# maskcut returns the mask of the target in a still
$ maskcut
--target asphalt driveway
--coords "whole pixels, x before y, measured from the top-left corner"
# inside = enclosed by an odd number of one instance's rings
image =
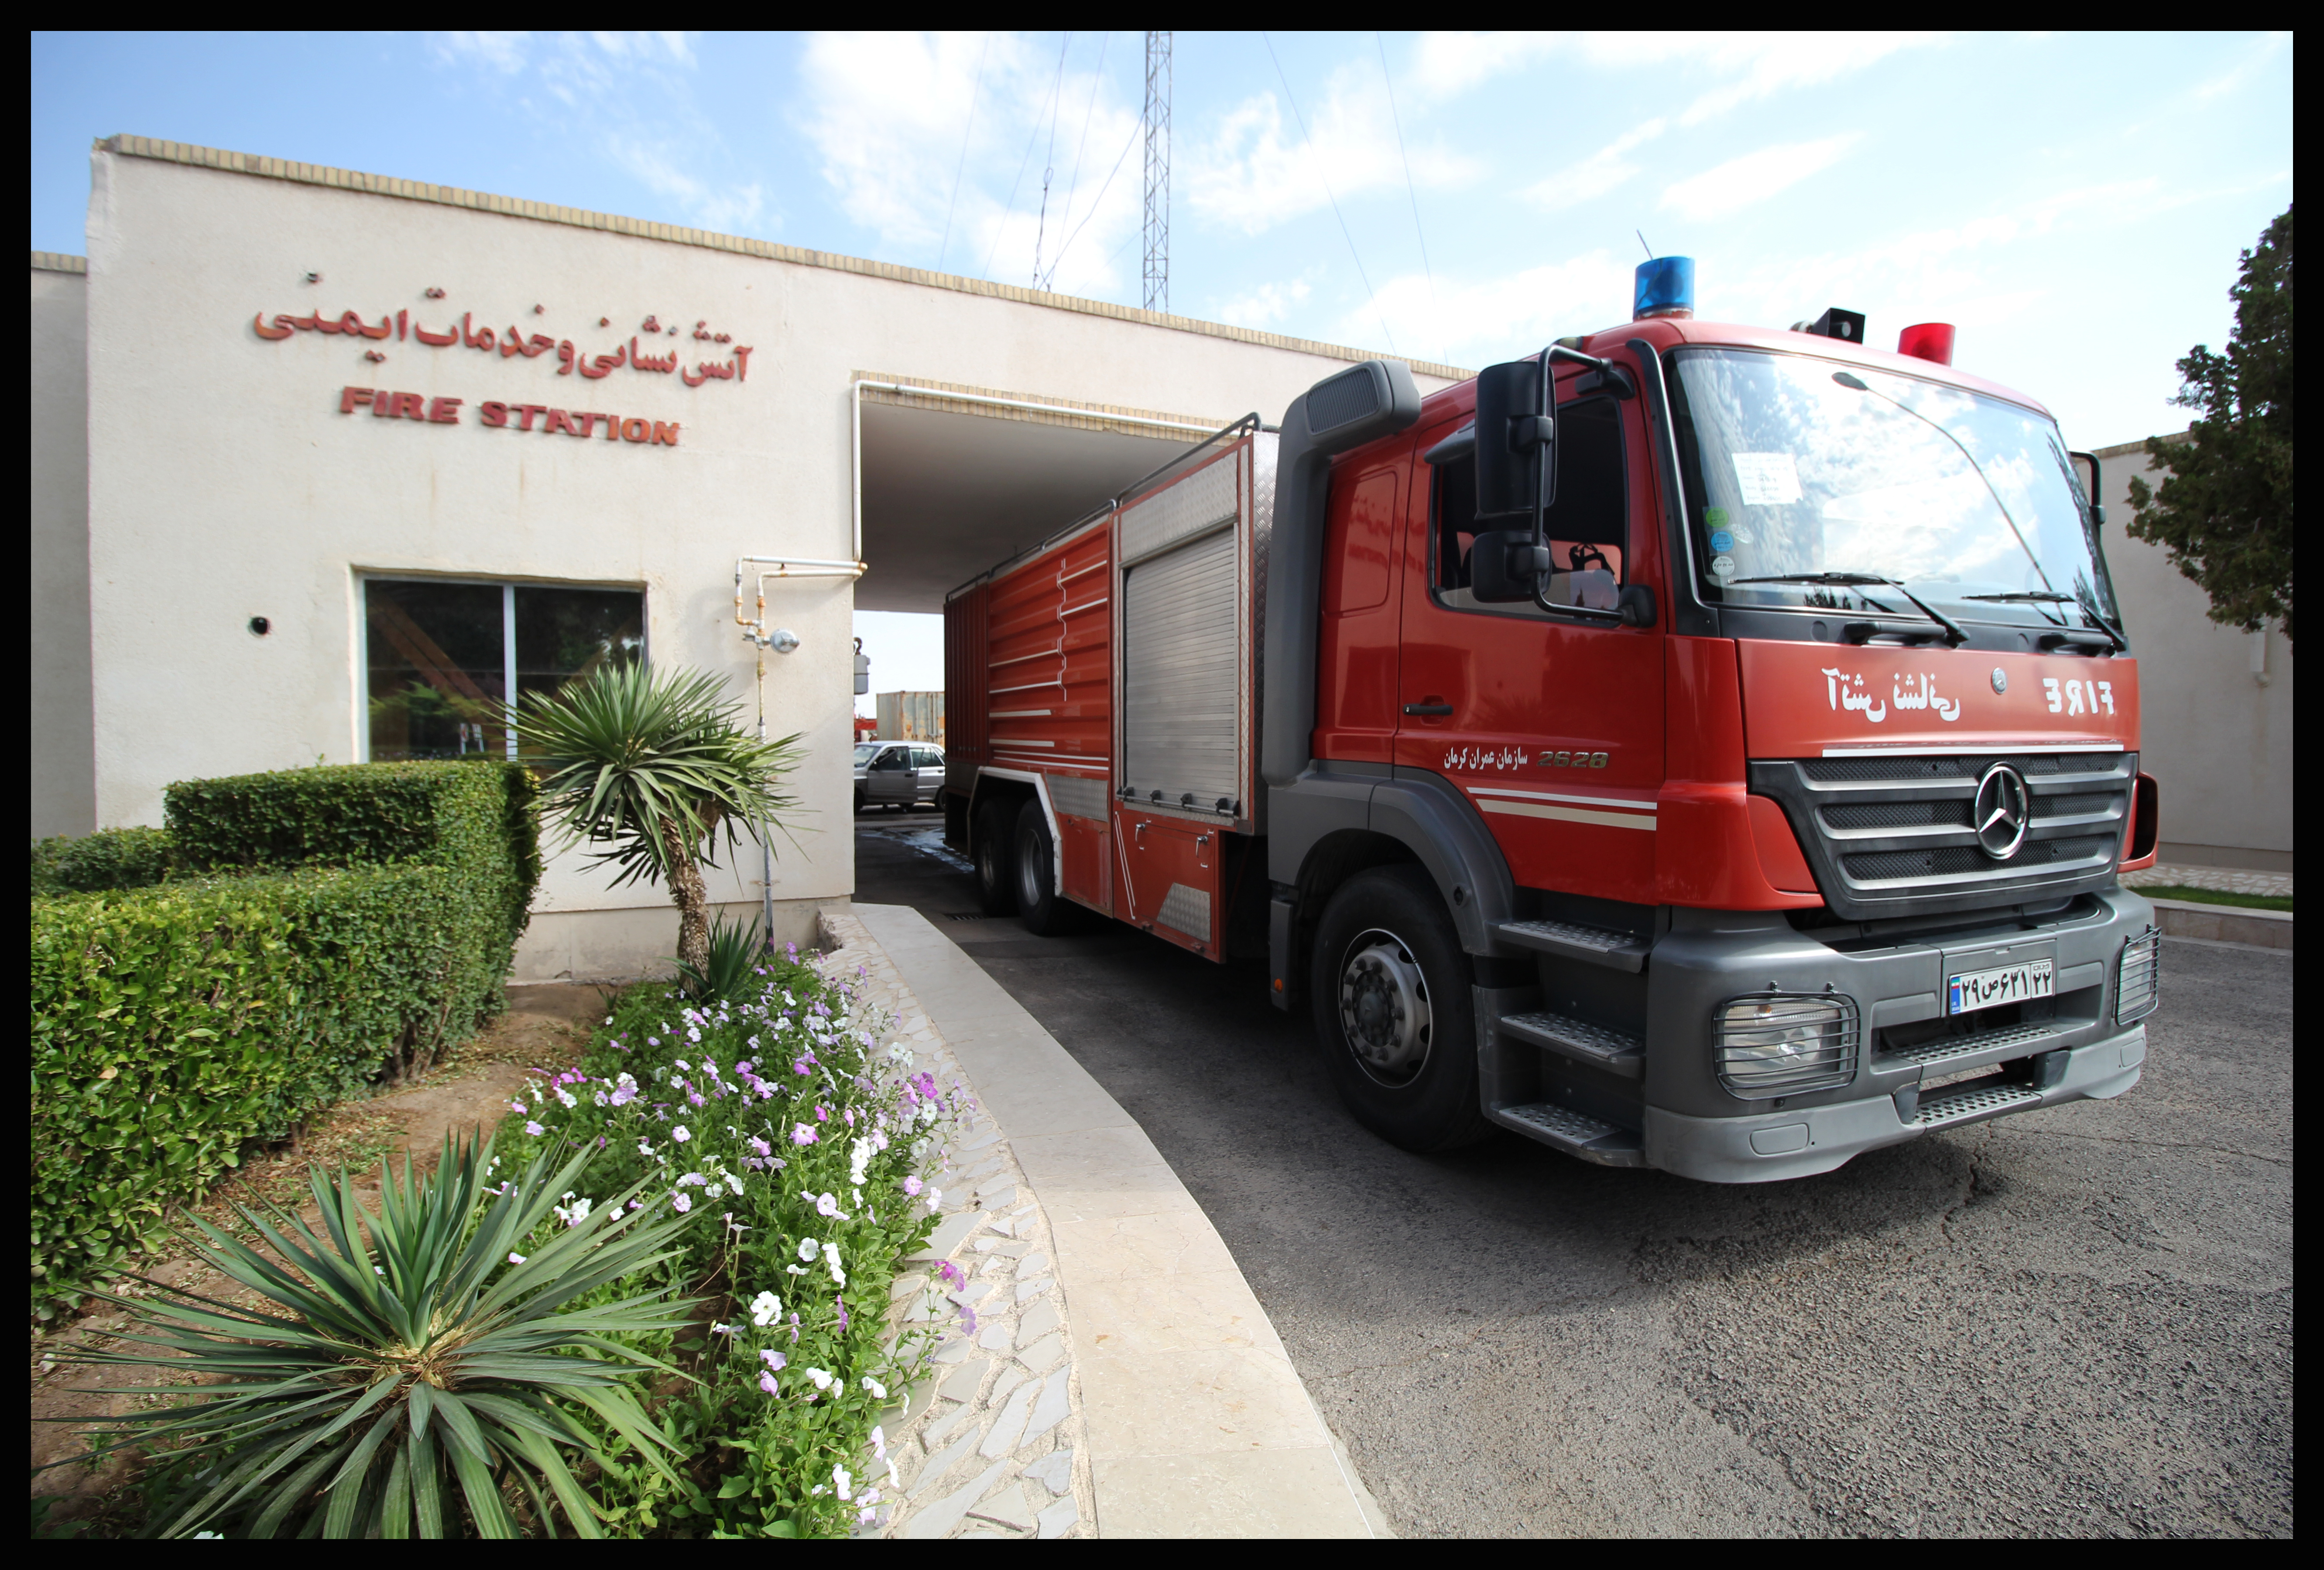
[[[2292,956],[2171,940],[2144,1082],[2123,1099],[2050,1109],[1869,1153],[1832,1175],[1786,1184],[1730,1188],[1584,1165],[1511,1136],[1450,1158],[1407,1155],[1356,1126],[1323,1083],[1306,1028],[1269,1008],[1259,967],[1221,968],[1122,927],[1038,940],[1010,921],[953,920],[976,908],[964,869],[942,858],[934,813],[858,820],[859,899],[914,905],[950,933],[1139,1121],[1224,1236],[1320,1406],[1399,1532],[1412,1536],[2291,1534],[2293,1525]]]

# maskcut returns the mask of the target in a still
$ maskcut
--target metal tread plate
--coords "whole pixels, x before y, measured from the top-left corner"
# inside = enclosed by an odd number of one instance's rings
[[[1633,972],[1642,968],[1648,947],[1633,934],[1554,920],[1520,920],[1499,922],[1494,929],[1499,937],[1521,947],[1577,958]]]
[[[1629,1077],[1638,1077],[1643,1064],[1643,1044],[1638,1039],[1609,1029],[1544,1011],[1503,1017],[1500,1027],[1521,1039]]]
[[[1923,1130],[2033,1107],[2042,1102],[2042,1094],[2024,1085],[1974,1085],[1959,1090],[1938,1093],[1921,1102],[1914,1122]]]
[[[1642,1144],[1637,1132],[1550,1103],[1499,1108],[1493,1115],[1499,1121],[1542,1142],[1584,1159],[1610,1166],[1637,1166],[1643,1164]]]
[[[1886,1056],[1895,1059],[1930,1067],[1955,1059],[2048,1039],[2085,1022],[2051,1020],[2015,1025],[1959,1037],[1941,1038]]]

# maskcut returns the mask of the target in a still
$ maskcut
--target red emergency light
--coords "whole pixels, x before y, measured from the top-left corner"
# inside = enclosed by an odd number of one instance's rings
[[[1909,326],[1902,331],[1898,346],[1900,354],[1927,360],[1941,365],[1951,365],[1953,357],[1956,328],[1952,324],[1925,323]]]

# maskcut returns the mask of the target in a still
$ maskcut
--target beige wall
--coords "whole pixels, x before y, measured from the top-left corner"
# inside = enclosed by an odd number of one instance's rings
[[[1124,312],[830,259],[805,262],[613,231],[621,220],[551,221],[476,208],[476,198],[416,199],[345,187],[370,177],[244,173],[241,156],[176,148],[152,157],[102,146],[93,154],[88,316],[89,547],[96,822],[157,823],[170,780],[362,757],[361,576],[364,571],[642,586],[652,658],[715,670],[748,699],[753,662],[731,620],[733,562],[742,552],[842,559],[852,553],[850,383],[854,366],[1077,401],[1164,410],[1277,409],[1347,358],[1228,329],[1179,330]],[[851,892],[852,592],[844,581],[770,583],[770,619],[802,635],[798,652],[769,663],[770,728],[803,734],[810,760],[795,785],[807,814],[774,870],[777,900],[836,901]],[[262,340],[252,317],[319,309],[376,319],[401,308],[438,330],[459,317],[570,338],[591,354],[622,346],[649,312],[689,330],[698,319],[754,349],[745,379],[685,388],[676,377],[617,370],[603,381],[556,374],[558,361],[309,333]],[[553,859],[535,910],[545,918],[604,912],[603,942],[545,919],[520,957],[520,979],[640,968],[665,941],[640,913],[667,905],[652,887],[616,891],[568,854]],[[486,429],[475,418],[486,398],[680,421],[677,449]],[[460,424],[435,426],[338,412],[346,383],[466,400]],[[756,903],[761,886],[754,854],[712,878],[715,900]],[[662,337],[692,361],[710,346]]]
[[[2246,635],[2208,619],[2209,596],[2172,568],[2163,549],[2128,538],[2128,482],[2135,476],[2159,485],[2140,442],[2098,450],[2108,522],[2105,540],[2108,567],[2139,668],[2142,699],[2142,770],[2155,776],[2161,793],[2163,860],[2282,872],[2292,871],[2293,678],[2292,650],[2277,629]]]
[[[86,325],[87,287],[79,259],[34,254],[31,272],[30,493],[31,498],[30,667],[30,786],[32,837],[86,835],[95,827],[88,580]]]

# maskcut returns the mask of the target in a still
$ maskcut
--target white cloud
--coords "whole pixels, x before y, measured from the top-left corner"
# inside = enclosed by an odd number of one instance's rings
[[[1854,133],[1806,143],[1774,145],[1742,156],[1667,187],[1658,206],[1697,222],[1723,218],[1772,197],[1837,162],[1858,138]]]
[[[1662,134],[1667,123],[1658,116],[1637,127],[1591,156],[1536,184],[1524,193],[1528,200],[1549,211],[1575,206],[1612,191],[1639,171],[1626,155],[1638,146]]]
[[[1556,53],[1567,54],[1599,70],[1656,69],[1674,77],[1683,69],[1731,79],[1700,94],[1680,116],[1679,124],[1690,127],[1743,104],[1796,88],[1821,85],[1868,66],[1897,51],[1937,42],[1940,35],[1928,33],[1610,32],[1577,33],[1432,33],[1423,35],[1415,51],[1413,74],[1425,93],[1449,97],[1501,74],[1531,67]]]
[[[1183,180],[1189,208],[1205,218],[1254,236],[1293,217],[1324,208],[1333,196],[1344,203],[1358,196],[1405,188],[1407,156],[1414,186],[1437,188],[1461,184],[1475,177],[1476,164],[1432,143],[1398,144],[1385,82],[1375,59],[1342,67],[1329,78],[1320,97],[1302,104],[1312,150],[1296,117],[1271,90],[1245,100],[1223,115],[1208,139],[1183,139],[1173,177]]]
[[[434,34],[429,41],[431,51],[441,63],[479,65],[508,75],[521,70],[528,60],[528,47],[532,35],[527,32],[453,31]]]
[[[598,32],[543,35],[518,32],[444,32],[429,38],[430,51],[439,67],[516,79],[515,102],[547,129],[604,157],[696,226],[732,232],[759,224],[767,210],[764,186],[729,177],[733,156],[698,97],[698,58],[684,32]]]
[[[1430,32],[1420,35],[1409,69],[1416,86],[1425,96],[1449,97],[1495,77],[1535,63],[1557,49],[1562,42],[1559,34],[1542,32]]]
[[[1471,367],[1530,353],[1558,336],[1597,330],[1609,323],[1628,320],[1632,281],[1630,265],[1602,249],[1561,263],[1527,268],[1496,278],[1462,283],[1439,275],[1433,283],[1416,272],[1390,279],[1378,292],[1378,311],[1369,304],[1347,313],[1330,337],[1353,346],[1378,346],[1383,317],[1405,353]]]
[[[890,245],[917,252],[932,266],[1022,284],[1030,282],[1038,247],[1046,284],[1069,293],[1104,293],[1120,282],[1123,241],[1139,226],[1142,175],[1135,143],[1142,106],[1121,100],[1122,60],[1109,73],[1101,56],[1069,60],[1061,76],[1056,50],[1009,34],[820,34],[809,40],[800,69],[808,91],[798,117],[843,212]],[[1041,179],[1054,168],[1045,215]]]
[[[2292,34],[2280,32],[2266,35],[2234,67],[2198,85],[2190,95],[2195,101],[2202,102],[2238,91],[2271,62],[2276,54],[2291,45]]]
[[[1264,284],[1214,309],[1215,320],[1236,326],[1259,329],[1284,319],[1294,308],[1305,302],[1311,293],[1311,286],[1304,278],[1283,282]]]

